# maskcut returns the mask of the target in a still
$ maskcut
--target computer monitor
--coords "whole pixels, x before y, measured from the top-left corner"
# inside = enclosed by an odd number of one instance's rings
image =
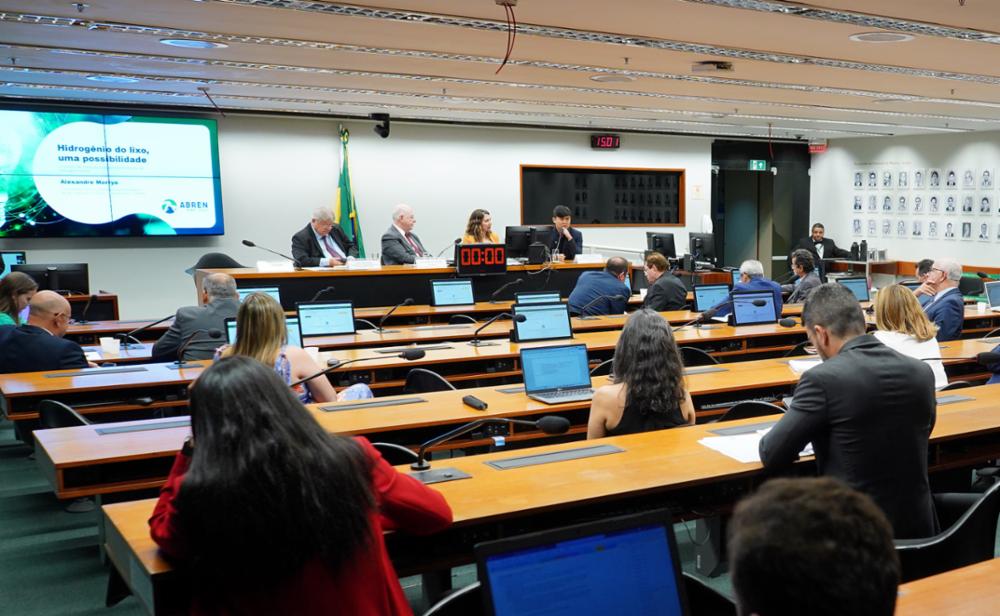
[[[78,294],[85,295],[90,293],[88,263],[67,263],[65,264],[14,264],[10,266],[11,271],[19,271],[29,275],[37,282],[40,290],[50,290],[65,294]]]
[[[777,322],[779,316],[776,308],[774,292],[769,291],[733,292],[733,324],[737,326],[744,325],[751,325]]]
[[[287,336],[287,344],[301,347],[301,336],[298,316],[285,316]],[[237,318],[225,318],[227,343],[234,344],[237,339]]]
[[[728,298],[730,291],[729,285],[718,283],[716,284],[708,284],[694,285],[693,289],[694,303],[694,311],[699,312],[703,312],[709,309]]]
[[[475,301],[473,295],[472,281],[468,279],[446,279],[442,280],[431,280],[432,294],[432,306],[438,306],[474,305]]]
[[[689,234],[689,251],[691,255],[695,256],[696,260],[715,263],[716,259],[716,254],[714,240],[714,235],[711,233],[697,233],[693,232]]]
[[[550,304],[515,304],[512,308],[514,319],[515,336],[518,342],[524,342],[555,339],[572,338],[572,332],[569,314],[568,305],[563,303],[552,303]],[[517,321],[517,315],[524,315],[526,319],[522,322]]]
[[[627,614],[631,616],[682,616],[689,613],[676,541],[670,514],[664,509],[637,514],[608,518],[582,524],[477,544],[474,548],[485,613],[490,616],[510,616],[541,612],[538,606],[544,606],[547,613],[561,615],[594,614]]]
[[[301,337],[351,334],[355,333],[355,325],[353,303],[346,300],[344,301],[328,301],[306,302],[297,303],[297,310],[300,326]]]
[[[274,299],[280,304],[281,303],[279,287],[243,287],[237,289],[240,303],[242,303],[247,296],[256,292],[264,293],[271,296]]]
[[[26,264],[26,253],[23,251],[0,251],[0,259],[2,267],[0,271],[0,279],[6,276],[11,270],[11,266],[15,265]]]
[[[505,229],[505,244],[508,258],[519,259],[528,257],[528,247],[532,242],[534,228],[530,226],[507,226]]]
[[[855,296],[859,302],[866,302],[870,300],[867,278],[863,276],[857,277],[845,277],[837,278],[836,281],[849,289]]]
[[[534,291],[530,292],[519,292],[515,293],[515,304],[528,304],[551,303],[556,303],[561,302],[561,297],[559,291]]]
[[[676,252],[674,236],[672,233],[652,232],[646,232],[647,250],[658,252],[666,258],[676,258]]]
[[[1000,311],[1000,282],[988,282],[984,285],[985,294],[987,298],[990,311]]]
[[[739,269],[734,269],[730,271],[732,279],[732,285],[734,286],[741,281],[741,273]]]
[[[529,394],[566,389],[586,388],[591,386],[591,381],[586,344],[574,344],[572,345],[549,346],[521,349],[519,353],[525,385],[525,392]]]

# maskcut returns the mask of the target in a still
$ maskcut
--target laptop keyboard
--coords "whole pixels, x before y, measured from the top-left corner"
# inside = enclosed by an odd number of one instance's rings
[[[574,397],[584,395],[593,395],[594,392],[592,388],[583,388],[579,389],[575,389],[552,392],[547,392],[543,395],[547,398],[563,398]]]

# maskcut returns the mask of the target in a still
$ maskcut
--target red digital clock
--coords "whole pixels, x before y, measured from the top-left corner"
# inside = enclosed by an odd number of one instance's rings
[[[458,275],[481,275],[504,274],[507,270],[506,247],[502,244],[487,244],[463,244],[456,247],[455,263]]]
[[[620,136],[616,134],[595,134],[591,136],[591,147],[595,149],[619,149],[620,145]]]

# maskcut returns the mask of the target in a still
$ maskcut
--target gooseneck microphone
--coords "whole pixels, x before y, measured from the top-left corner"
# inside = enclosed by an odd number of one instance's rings
[[[187,362],[183,359],[185,351],[195,338],[201,334],[205,334],[211,339],[221,339],[223,335],[222,330],[215,328],[209,329],[200,329],[196,330],[186,337],[178,349],[177,354],[177,359],[167,367],[171,369],[181,369],[191,367],[196,365]]]
[[[591,320],[599,317],[592,315],[587,315],[586,311],[598,302],[604,299],[615,300],[622,300],[626,299],[623,295],[619,294],[613,295],[601,295],[585,305],[580,311],[580,315],[578,318],[582,320]]]
[[[376,329],[379,333],[386,333],[386,331],[383,327],[383,324],[389,316],[401,306],[408,306],[414,304],[414,300],[411,298],[406,298],[401,302],[393,307],[385,314],[381,318]]]
[[[143,344],[135,336],[140,333],[144,332],[155,326],[175,317],[174,313],[167,316],[125,333],[118,333],[114,335],[114,337],[120,339],[122,348],[126,349],[130,348],[131,343],[130,340],[134,341],[135,344]]]
[[[496,299],[500,294],[500,293],[510,287],[519,285],[523,283],[524,279],[520,278],[515,279],[510,281],[501,286],[495,291],[491,295],[490,299],[490,303],[501,303]]]
[[[335,290],[335,286],[331,285],[317,291],[311,299],[310,302],[314,302],[324,295],[331,292]]]
[[[480,341],[478,337],[480,332],[494,322],[504,317],[510,317],[516,322],[524,322],[528,319],[525,315],[519,314],[515,316],[508,312],[502,312],[485,321],[473,334],[473,338],[469,343],[469,345],[478,347],[480,346],[494,345],[498,343]]]
[[[328,360],[328,367],[313,374],[290,384],[292,388],[318,377],[322,376],[352,363],[383,359],[387,356],[375,356],[370,357],[358,358],[345,361],[341,361],[334,359]],[[410,361],[418,360],[424,357],[427,353],[422,349],[414,348],[412,349],[406,349],[393,357],[401,358]]]
[[[674,328],[672,328],[672,333],[693,325],[698,328],[704,323],[711,319],[718,312],[720,308],[712,308],[702,312],[694,319],[688,322]]]
[[[248,247],[257,248],[283,258],[292,262],[293,266],[298,269],[301,269],[297,260],[289,256],[266,247],[257,244],[249,240],[241,240],[243,245]]]
[[[88,312],[92,304],[99,297],[95,294],[91,294],[88,299],[81,313],[80,319],[76,320],[76,324],[88,324],[89,322],[86,318]]]
[[[462,238],[456,238],[454,241],[436,254],[435,258],[439,257],[450,248],[452,248],[462,243]]]

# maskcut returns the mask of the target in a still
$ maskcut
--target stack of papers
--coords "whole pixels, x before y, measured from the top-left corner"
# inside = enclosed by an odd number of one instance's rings
[[[818,358],[813,358],[809,359],[793,359],[788,362],[791,369],[797,374],[801,374],[814,367],[822,363],[822,360]]]
[[[742,463],[760,463],[759,446],[761,438],[772,428],[768,427],[751,433],[727,436],[720,436],[706,437],[699,440],[700,444],[738,461]],[[801,457],[814,455],[812,444],[810,443],[798,454]]]

